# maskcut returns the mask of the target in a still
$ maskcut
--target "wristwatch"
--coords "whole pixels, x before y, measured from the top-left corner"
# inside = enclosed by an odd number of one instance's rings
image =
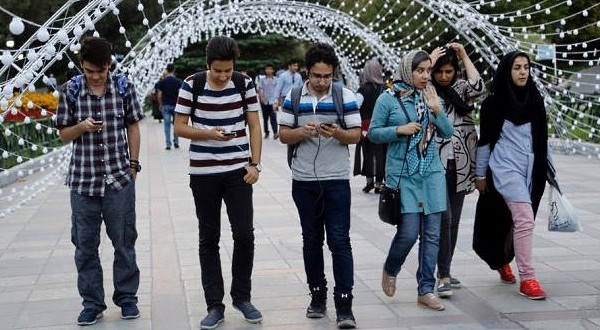
[[[130,163],[130,168],[134,170],[139,173],[140,172],[142,168],[140,164],[138,163],[140,162],[134,161],[136,162],[132,161]]]
[[[259,163],[250,163],[250,166],[252,166],[256,168],[259,173],[262,171],[262,165]]]

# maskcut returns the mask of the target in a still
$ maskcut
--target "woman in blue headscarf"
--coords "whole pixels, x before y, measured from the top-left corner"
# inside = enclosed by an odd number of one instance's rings
[[[382,280],[382,289],[387,296],[394,296],[396,289],[396,277],[408,254],[419,236],[419,265],[416,276],[418,284],[418,304],[435,310],[443,310],[444,306],[434,294],[435,281],[434,273],[438,254],[442,214],[446,209],[446,194],[445,171],[440,159],[436,144],[432,137],[436,134],[444,138],[452,137],[453,127],[448,120],[434,87],[429,83],[432,63],[426,51],[414,50],[404,56],[394,76],[394,85],[378,98],[368,133],[369,138],[376,143],[388,143],[386,162],[386,186],[393,188],[399,187],[401,191],[401,220],[391,244],[383,269]]]

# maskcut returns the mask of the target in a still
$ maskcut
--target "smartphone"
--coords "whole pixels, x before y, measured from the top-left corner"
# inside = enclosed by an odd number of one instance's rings
[[[94,121],[93,124],[99,126],[103,125],[103,121]]]
[[[221,133],[225,136],[236,136],[236,132],[223,132]]]
[[[326,126],[330,128],[334,126],[334,124],[330,123],[322,123],[321,126]]]

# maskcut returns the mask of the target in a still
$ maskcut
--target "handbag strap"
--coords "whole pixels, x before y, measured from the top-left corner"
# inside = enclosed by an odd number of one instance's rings
[[[405,154],[405,159],[404,159],[397,185],[396,189],[399,189],[401,177],[405,167],[407,158],[408,157],[408,153],[410,142],[412,136],[410,134],[407,138]],[[406,108],[401,99],[397,94],[396,97],[408,121],[409,122],[410,122],[410,118],[406,109]]]

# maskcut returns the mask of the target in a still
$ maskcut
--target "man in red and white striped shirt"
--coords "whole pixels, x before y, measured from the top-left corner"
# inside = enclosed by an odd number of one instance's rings
[[[180,137],[190,139],[190,185],[193,194],[199,226],[199,250],[202,282],[208,314],[200,323],[201,329],[215,329],[224,319],[224,289],[219,250],[221,204],[225,202],[234,242],[232,262],[232,277],[231,293],[234,307],[243,313],[245,319],[252,324],[262,322],[262,315],[251,303],[251,277],[254,255],[252,185],[259,180],[262,140],[258,111],[260,107],[258,103],[254,84],[251,78],[244,75],[245,101],[233,80],[235,61],[239,54],[237,43],[229,37],[218,36],[211,39],[206,47],[207,67],[205,86],[201,86],[197,98],[194,103],[194,75],[186,78],[180,90],[175,111],[175,132]],[[244,101],[247,107],[244,111]],[[249,135],[246,129],[247,122]]]

